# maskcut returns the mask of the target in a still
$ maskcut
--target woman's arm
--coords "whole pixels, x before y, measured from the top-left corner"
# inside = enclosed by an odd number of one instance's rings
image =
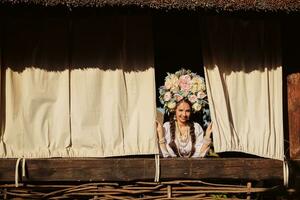
[[[166,141],[164,129],[162,125],[163,124],[160,124],[157,120],[156,123],[157,135],[160,149],[163,155],[163,157],[168,157],[169,155],[166,145]]]
[[[200,150],[200,157],[204,157],[207,153],[209,150],[211,143],[212,126],[212,123],[210,123],[206,130],[205,135],[203,138],[203,144]]]

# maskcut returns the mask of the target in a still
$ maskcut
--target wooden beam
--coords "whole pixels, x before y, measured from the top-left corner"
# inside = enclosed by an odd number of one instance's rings
[[[290,155],[291,159],[295,159],[300,158],[300,73],[293,73],[289,75],[288,75],[287,79],[288,83],[288,116],[289,133],[290,151]]]
[[[21,181],[38,181],[43,182],[56,181],[129,181],[148,180],[153,181],[155,174],[155,158],[84,158],[80,159],[76,158],[54,158],[50,159],[26,159],[26,166],[27,178]],[[217,158],[197,159],[165,158],[160,160],[160,176],[161,180],[174,179],[237,179],[258,180],[283,179],[282,162],[277,160],[257,158]],[[0,159],[0,182],[13,182],[15,179],[15,169],[16,159]],[[21,164],[19,169],[21,172]]]

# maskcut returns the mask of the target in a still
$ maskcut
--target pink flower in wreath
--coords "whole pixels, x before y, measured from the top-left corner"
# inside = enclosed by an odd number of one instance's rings
[[[178,94],[175,94],[174,96],[177,102],[181,101],[183,98],[184,97]]]
[[[192,103],[196,102],[197,100],[197,96],[195,95],[190,95],[188,98],[188,100]]]
[[[203,99],[207,96],[206,95],[204,92],[200,91],[199,93],[198,91],[197,97],[201,99]]]
[[[192,84],[191,77],[188,75],[182,75],[181,77],[180,75],[179,81],[179,85],[182,91],[189,91],[191,88]]]

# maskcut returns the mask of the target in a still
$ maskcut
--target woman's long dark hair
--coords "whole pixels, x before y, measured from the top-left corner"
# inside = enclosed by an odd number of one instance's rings
[[[175,134],[176,128],[174,116],[175,116],[175,112],[171,112],[173,113],[170,113],[170,120],[169,118],[170,128],[171,140],[169,144],[170,147],[177,156],[178,157],[180,157],[179,151],[176,145],[175,140]],[[195,130],[193,122],[189,120],[188,122],[187,120],[187,125],[189,126],[191,139],[192,143],[192,147],[191,152],[189,157],[193,156],[193,155],[195,152],[195,143],[196,141]],[[177,107],[181,102],[185,102],[189,104],[191,109],[191,103],[187,100],[181,100],[181,101],[177,103]]]

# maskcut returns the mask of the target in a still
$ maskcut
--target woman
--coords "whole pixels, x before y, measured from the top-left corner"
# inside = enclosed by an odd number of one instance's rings
[[[175,111],[175,115],[171,113],[170,121],[163,124],[163,126],[157,122],[157,130],[159,143],[160,147],[163,157],[204,157],[207,153],[209,149],[211,142],[211,138],[212,128],[211,123],[207,128],[205,136],[203,130],[199,124],[194,122],[190,122],[191,108],[191,103],[187,100],[181,100],[177,105]]]
[[[157,121],[157,131],[159,144],[163,157],[204,157],[207,153],[210,147],[211,141],[212,127],[211,123],[207,128],[205,136],[202,127],[197,123],[191,121],[190,118],[192,112],[199,112],[206,101],[203,99],[206,97],[205,92],[205,85],[203,79],[199,76],[187,70],[183,69],[173,74],[168,74],[165,85],[160,88],[160,99],[163,104],[165,109],[169,114],[170,120],[162,125]]]

